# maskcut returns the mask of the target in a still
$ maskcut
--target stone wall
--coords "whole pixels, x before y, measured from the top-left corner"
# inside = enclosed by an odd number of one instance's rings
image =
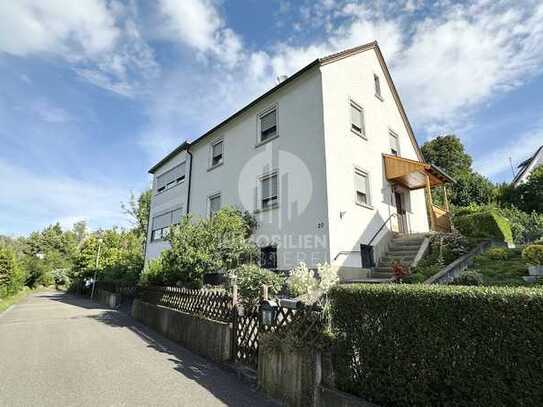
[[[121,303],[121,294],[112,293],[108,291],[101,289],[96,289],[94,293],[94,300],[99,303],[108,307],[114,309],[119,307]]]
[[[210,320],[186,313],[164,307],[143,302],[136,298],[132,305],[132,317],[140,321],[159,332],[170,339],[180,344],[190,350],[217,362],[224,362],[231,359],[232,351],[232,328],[230,324]]]

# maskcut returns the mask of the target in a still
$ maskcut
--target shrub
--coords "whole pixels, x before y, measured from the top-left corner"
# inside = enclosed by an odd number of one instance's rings
[[[313,303],[319,300],[322,296],[327,294],[332,287],[338,283],[339,279],[336,268],[332,268],[328,263],[318,265],[316,272],[308,268],[304,262],[300,262],[290,273],[286,281],[289,292],[292,296],[299,297],[306,303]]]
[[[0,245],[0,297],[10,294],[14,294],[24,287],[25,275],[17,261],[15,253],[11,248]]]
[[[241,266],[234,271],[242,303],[250,309],[258,305],[260,297],[262,286],[267,284],[269,295],[275,295],[281,290],[283,283],[283,277],[269,270],[263,269],[254,264],[247,264]]]
[[[543,265],[543,245],[529,245],[523,250],[522,255],[523,260],[527,263],[531,265]]]
[[[393,406],[534,406],[543,404],[543,318],[543,292],[540,288],[468,287],[446,286],[368,285],[337,286],[331,291],[333,324],[336,339],[334,359],[336,383],[341,390],[363,396],[380,405]]]
[[[257,253],[255,245],[248,241],[248,235],[253,225],[248,223],[247,216],[242,214],[239,210],[232,208],[223,208],[210,219],[201,219],[195,220],[189,216],[185,216],[178,225],[171,227],[169,237],[171,249],[164,251],[162,257],[162,280],[169,284],[178,284],[197,289],[203,285],[203,274],[230,270],[241,264],[249,262]]]
[[[492,248],[488,250],[487,250],[485,254],[487,257],[493,260],[506,260],[510,258],[511,257],[511,253],[508,249],[502,248]]]
[[[514,207],[508,208],[500,208],[499,212],[510,221],[514,242],[520,244],[525,244],[534,241],[543,237],[543,214],[540,214],[534,211],[530,213],[524,212]]]
[[[475,238],[489,238],[511,243],[513,242],[511,227],[508,220],[504,217],[500,215],[496,209],[490,209],[484,211],[475,213],[458,215],[454,217],[454,226],[465,236]]]
[[[483,276],[479,272],[472,270],[467,270],[460,273],[458,277],[456,277],[453,281],[449,283],[450,285],[471,286],[478,286],[483,285],[484,281]]]
[[[140,283],[143,285],[155,285],[159,286],[166,285],[167,281],[164,280],[165,274],[163,273],[161,256],[159,258],[151,260],[146,263],[143,271],[140,278]]]

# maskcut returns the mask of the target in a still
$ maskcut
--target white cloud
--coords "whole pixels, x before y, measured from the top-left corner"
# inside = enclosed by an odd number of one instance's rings
[[[516,135],[506,144],[502,144],[499,148],[493,150],[475,160],[474,165],[476,170],[490,177],[495,177],[508,171],[510,172],[510,164],[509,159],[511,158],[514,166],[527,159],[543,144],[543,124],[522,134]],[[510,177],[504,177],[508,179],[513,176],[511,172]]]
[[[29,230],[45,226],[61,219],[66,227],[73,220],[87,219],[92,227],[108,227],[114,224],[127,226],[128,222],[120,207],[120,202],[129,198],[129,191],[110,184],[86,182],[65,176],[58,177],[46,175],[14,165],[0,159],[0,177],[3,181],[0,185],[1,207],[0,223],[3,227],[11,221],[21,225],[27,224],[31,225]],[[0,235],[11,231],[0,229]]]
[[[96,0],[73,1],[53,0],[32,1],[28,0],[0,2],[0,55],[4,53],[22,57],[49,56],[60,58],[68,62],[81,77],[98,86],[126,96],[131,96],[146,90],[151,80],[157,77],[159,69],[151,49],[142,38],[136,23],[137,11],[135,3],[129,2],[125,4],[116,1]]]
[[[77,1],[79,2],[56,0],[39,1],[27,0],[0,2],[0,50],[12,54],[20,56],[37,53],[67,54],[78,48],[81,54],[92,55],[112,49],[120,34],[119,30],[115,25],[115,21],[108,9],[105,1],[97,0]]]
[[[49,123],[65,123],[73,120],[72,116],[62,108],[58,107],[47,101],[43,100],[40,100],[32,103],[31,108],[38,116],[42,120]]]
[[[160,10],[164,23],[160,29],[165,37],[175,41],[179,41],[203,54],[210,54],[217,57],[228,66],[233,66],[240,60],[243,47],[240,37],[232,30],[226,27],[224,21],[217,8],[215,1],[211,0],[160,0]]]

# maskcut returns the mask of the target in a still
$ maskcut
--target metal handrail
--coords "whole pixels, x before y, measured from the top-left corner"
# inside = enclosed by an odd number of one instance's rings
[[[393,216],[397,216],[397,213],[392,213],[374,235],[367,245],[370,246],[371,244],[383,229]],[[353,253],[360,253],[360,251],[341,251],[333,258],[335,262],[340,255],[345,255]]]
[[[377,231],[367,245],[370,246],[378,235],[383,229],[393,216],[397,216],[397,213],[392,213],[382,225]]]
[[[360,253],[360,251],[341,251],[334,257],[334,261],[338,259],[337,258],[341,255],[345,255],[353,253]]]

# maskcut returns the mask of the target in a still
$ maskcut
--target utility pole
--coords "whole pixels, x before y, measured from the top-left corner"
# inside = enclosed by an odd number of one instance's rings
[[[96,259],[96,263],[93,281],[93,287],[92,285],[91,295],[90,299],[93,300],[97,275],[97,270],[98,272],[100,254],[102,242],[103,241],[100,237],[100,239],[98,239],[98,246]]]
[[[513,176],[513,180],[515,176],[516,175],[515,172],[513,165],[512,158],[513,157],[509,156],[509,161],[511,169]]]

